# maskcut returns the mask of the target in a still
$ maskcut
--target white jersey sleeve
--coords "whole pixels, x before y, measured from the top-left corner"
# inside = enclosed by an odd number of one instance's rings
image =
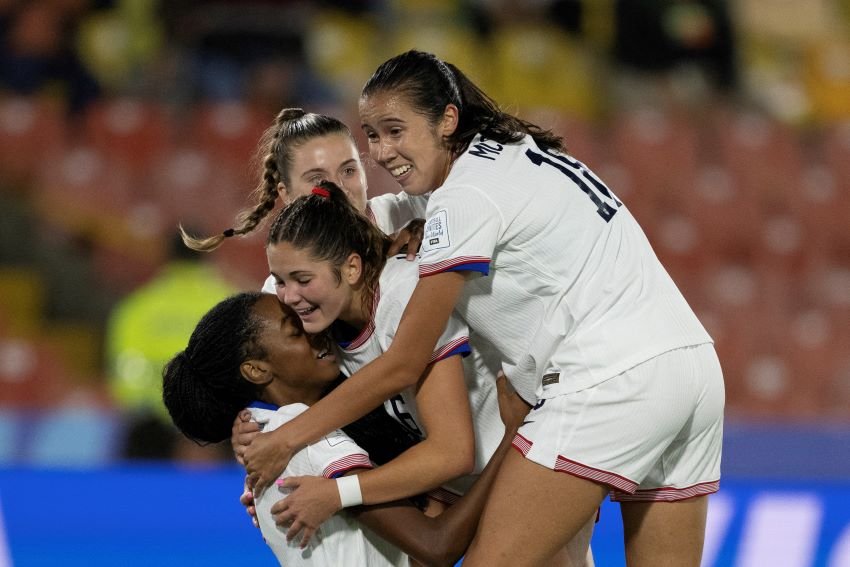
[[[469,186],[460,191],[440,191],[434,194],[429,203],[421,253],[420,276],[423,277],[447,271],[466,270],[488,275],[491,261],[501,232],[503,221],[500,211],[485,194],[477,188]]]
[[[353,520],[343,514],[336,514],[320,526],[318,532],[306,549],[301,549],[298,541],[287,542],[284,531],[278,528],[271,513],[272,505],[286,495],[272,486],[256,498],[257,518],[264,538],[282,566],[303,566],[324,567],[374,565],[384,567],[399,567],[408,565],[408,559],[405,554]],[[353,468],[371,468],[368,454],[343,432],[337,430],[295,454],[280,477],[311,475],[333,478]],[[259,423],[264,431],[272,431],[308,409],[304,404],[292,404],[279,408],[256,401],[250,408],[253,419]]]
[[[383,194],[369,199],[367,203],[367,214],[385,234],[394,234],[412,220],[418,218],[425,218],[428,199],[428,195],[414,196],[401,192],[396,194],[390,193]]]
[[[418,261],[410,262],[403,255],[388,259],[379,281],[378,296],[371,321],[353,341],[337,343],[342,351],[340,359],[344,372],[349,376],[388,350],[392,342],[408,302],[418,281]],[[430,359],[431,363],[456,355],[466,356],[470,351],[468,330],[464,320],[453,314],[437,343]],[[409,388],[385,402],[385,408],[391,416],[420,437],[427,435],[419,415],[415,400],[415,388]]]
[[[293,466],[299,468],[306,466],[306,470],[289,473],[300,475],[316,475],[328,478],[335,478],[354,468],[372,468],[372,464],[366,451],[361,448],[341,430],[335,430],[317,441],[312,443],[302,450],[307,455],[298,454],[307,459],[300,458]],[[307,410],[308,406],[301,404],[292,404],[275,409],[271,406],[256,403],[250,408],[255,421],[261,425],[263,431],[271,431],[279,427]]]
[[[264,293],[276,294],[276,285],[275,276],[269,275],[266,279],[260,291]]]

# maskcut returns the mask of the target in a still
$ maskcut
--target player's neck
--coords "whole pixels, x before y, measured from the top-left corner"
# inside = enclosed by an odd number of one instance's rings
[[[280,407],[296,403],[301,403],[307,405],[313,405],[322,397],[327,389],[327,385],[304,385],[296,388],[277,382],[273,382],[263,389],[262,400]]]
[[[357,330],[358,334],[371,320],[371,301],[367,302],[363,302],[363,294],[367,293],[364,285],[360,284],[357,287],[353,288],[353,292],[349,303],[346,309],[340,315],[339,319],[351,327]]]

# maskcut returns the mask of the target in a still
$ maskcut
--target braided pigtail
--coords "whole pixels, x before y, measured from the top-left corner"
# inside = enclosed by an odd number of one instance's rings
[[[310,140],[332,134],[343,134],[354,140],[347,126],[335,118],[321,114],[307,113],[299,108],[288,108],[280,111],[276,117],[273,125],[265,131],[258,145],[257,159],[262,165],[261,179],[251,195],[254,206],[238,214],[234,226],[216,235],[204,238],[196,238],[189,235],[180,227],[181,236],[187,247],[200,251],[210,251],[215,249],[228,237],[239,235],[246,235],[254,231],[273,210],[279,195],[279,187],[289,188],[290,184],[290,171],[296,150]]]
[[[261,324],[253,312],[253,308],[263,295],[258,292],[246,292],[231,296],[215,306],[201,318],[191,336],[186,349],[176,354],[163,368],[163,401],[176,427],[188,438],[201,444],[219,442],[230,438],[232,424],[237,414],[251,402],[260,398],[260,388],[241,377],[240,364],[250,358],[266,358],[266,353],[259,343]]]

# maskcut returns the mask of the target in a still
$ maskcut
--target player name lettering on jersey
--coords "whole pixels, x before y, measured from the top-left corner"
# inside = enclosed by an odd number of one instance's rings
[[[495,142],[489,141],[482,137],[481,137],[479,142],[473,144],[468,153],[473,156],[495,161],[495,157],[493,154],[499,155],[504,148],[504,146]]]

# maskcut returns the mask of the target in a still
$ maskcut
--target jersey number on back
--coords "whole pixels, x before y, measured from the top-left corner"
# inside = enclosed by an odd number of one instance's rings
[[[541,154],[528,148],[526,155],[532,163],[538,166],[545,164],[552,166],[571,179],[590,199],[597,207],[596,211],[605,222],[609,222],[622,204],[604,184],[598,179],[581,163],[563,155],[551,153],[545,150]]]
[[[401,424],[421,438],[423,435],[412,415],[407,411],[405,401],[403,396],[399,394],[390,399],[390,404],[396,418]]]

